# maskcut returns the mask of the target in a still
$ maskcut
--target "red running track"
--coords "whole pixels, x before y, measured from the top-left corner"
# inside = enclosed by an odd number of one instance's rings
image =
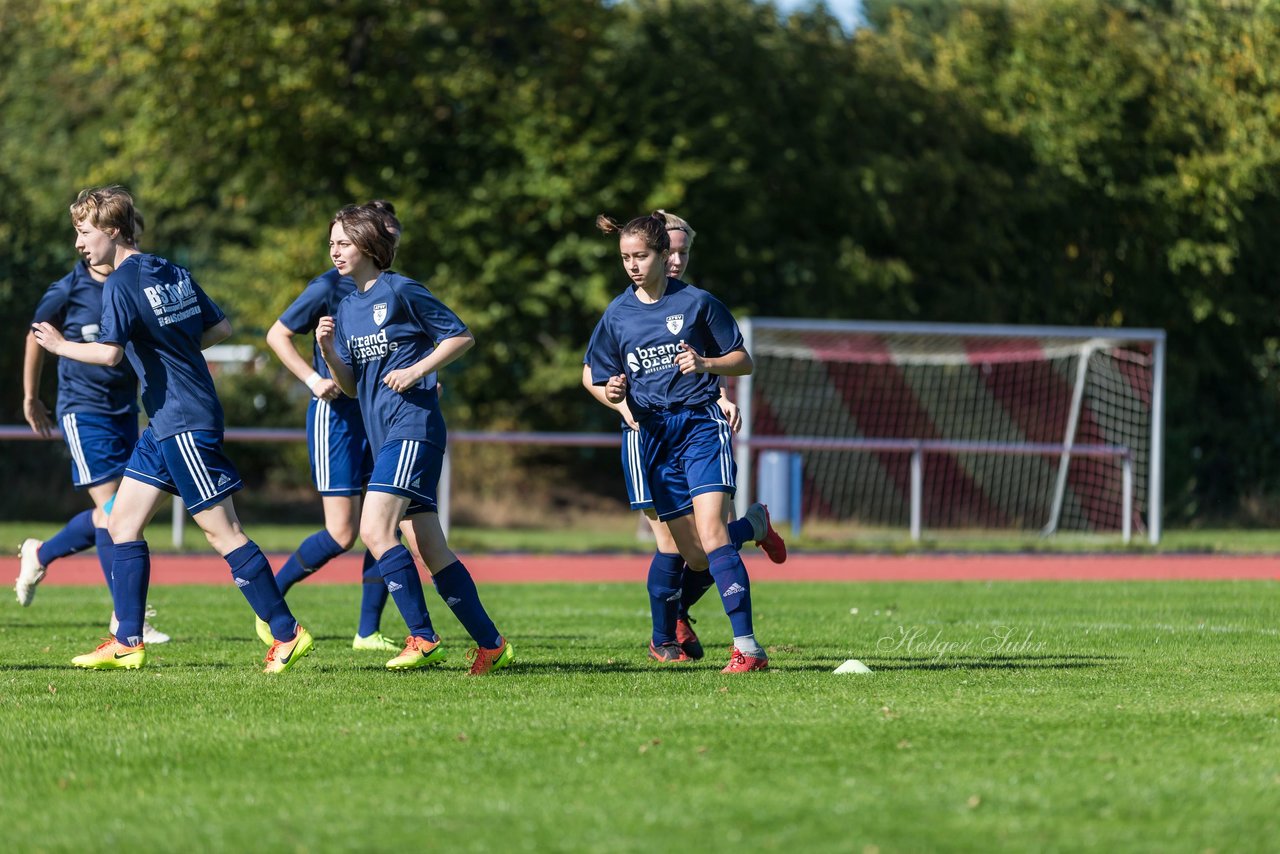
[[[994,581],[1219,580],[1280,579],[1280,557],[1260,555],[1183,555],[937,554],[900,556],[880,555],[793,554],[785,565],[773,565],[756,552],[744,554],[753,581],[838,581],[861,582],[915,581]],[[599,582],[645,583],[649,559],[642,555],[528,555],[488,554],[463,557],[474,578],[483,583]],[[157,554],[152,557],[152,584],[229,584],[229,570],[223,559],[213,554],[181,555]],[[91,553],[64,558],[53,564],[44,583],[59,585],[102,584],[102,576],[95,556]],[[360,557],[349,554],[336,559],[308,583],[354,583],[360,576]],[[0,558],[0,584],[9,584],[19,571],[17,558]],[[286,556],[271,555],[272,565],[278,569]]]

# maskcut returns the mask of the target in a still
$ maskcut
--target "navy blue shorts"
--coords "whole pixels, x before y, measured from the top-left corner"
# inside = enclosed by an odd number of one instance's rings
[[[87,488],[122,477],[138,437],[138,419],[136,414],[108,415],[84,413],[67,413],[61,419],[63,437],[72,457],[71,473],[73,485],[77,488]]]
[[[642,422],[644,469],[658,519],[664,522],[692,513],[692,497],[709,492],[726,493],[731,496],[736,492],[736,467],[732,445],[732,429],[718,405],[713,403],[705,406],[653,413]]]
[[[194,514],[211,507],[244,487],[236,468],[222,451],[223,435],[220,431],[191,431],[177,434],[159,441],[149,426],[143,432],[128,462],[125,476],[156,487],[181,497],[189,511]]]
[[[372,473],[373,461],[358,403],[345,398],[338,404],[312,397],[307,412],[307,431],[312,480],[320,494],[326,496],[359,496]]]
[[[437,501],[437,487],[443,464],[443,450],[426,442],[413,440],[391,440],[382,446],[374,460],[373,471],[367,489],[371,492],[384,492],[408,498],[410,503],[405,516],[426,512],[438,512]]]
[[[635,510],[652,509],[654,505],[645,474],[642,449],[642,438],[639,431],[624,427],[622,433],[621,461],[630,509]]]

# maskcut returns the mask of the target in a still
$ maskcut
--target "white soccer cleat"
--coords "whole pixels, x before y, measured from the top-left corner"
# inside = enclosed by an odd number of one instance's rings
[[[33,600],[36,586],[42,581],[46,573],[46,567],[39,564],[38,551],[44,542],[33,538],[28,538],[21,544],[19,553],[20,561],[20,571],[15,583],[15,590],[17,601],[24,607],[29,606]]]
[[[170,636],[158,630],[144,619],[143,634],[143,644],[164,644],[171,640]],[[114,611],[111,616],[109,629],[112,635],[117,633],[119,622]],[[155,616],[155,609],[148,606],[145,612],[146,617]]]

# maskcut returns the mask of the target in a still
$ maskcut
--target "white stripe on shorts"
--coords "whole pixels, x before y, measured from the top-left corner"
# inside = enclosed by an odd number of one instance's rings
[[[647,480],[645,475],[640,443],[640,434],[638,430],[627,430],[628,462],[631,480],[633,484],[635,493],[635,499],[637,503],[651,500],[647,492]]]
[[[79,474],[78,483],[82,485],[91,482],[90,471],[82,447],[78,431],[78,426],[75,413],[71,413],[63,416],[63,430],[66,437],[70,451]]]
[[[215,490],[211,476],[201,459],[192,434],[188,432],[176,434],[175,439],[191,476],[203,500],[207,500],[215,495]]]
[[[317,404],[314,414],[314,428],[313,457],[315,461],[316,471],[316,482],[318,491],[325,491],[329,489],[330,479],[329,436],[330,427],[329,422],[330,407],[328,401],[322,398],[317,398]]]
[[[731,439],[732,431],[718,404],[709,404],[706,411],[718,424],[718,432],[720,443],[719,457],[722,481],[726,485],[735,485],[732,476],[732,460]]]
[[[419,451],[420,442],[412,440],[404,440],[401,444],[401,450],[396,473],[393,485],[403,489],[411,489],[410,482]]]

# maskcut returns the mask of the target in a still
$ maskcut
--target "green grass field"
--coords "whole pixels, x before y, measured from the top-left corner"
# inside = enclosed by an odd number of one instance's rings
[[[661,668],[645,659],[648,607],[640,585],[489,586],[481,592],[520,656],[513,669],[479,680],[464,675],[462,630],[434,596],[432,613],[453,655],[441,671],[392,674],[381,671],[382,656],[349,650],[357,596],[354,586],[301,585],[290,599],[319,640],[314,654],[284,677],[265,677],[248,609],[233,587],[163,587],[151,596],[174,639],[141,672],[87,673],[70,669],[68,658],[93,646],[110,606],[99,588],[45,587],[29,611],[7,601],[0,613],[0,824],[9,850],[371,850],[730,851],[1107,850],[1148,851],[1265,850],[1280,837],[1280,714],[1275,663],[1280,612],[1273,583],[757,584],[757,633],[771,648],[773,671],[734,677],[719,675],[730,637],[713,600],[699,606],[707,662]],[[833,676],[832,669],[851,656],[872,666],[873,676]]]

